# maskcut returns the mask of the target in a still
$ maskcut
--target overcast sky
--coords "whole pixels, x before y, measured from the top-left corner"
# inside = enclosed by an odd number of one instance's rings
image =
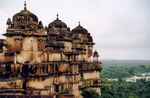
[[[78,21],[80,21],[82,26],[86,28],[91,34],[93,37],[95,44],[94,49],[98,50],[101,59],[150,59],[150,0],[26,0],[27,4],[27,9],[38,16],[39,20],[41,20],[45,26],[47,25],[55,19],[56,19],[56,14],[58,13],[61,20],[66,23],[68,27],[72,29],[76,27],[78,25]],[[2,34],[6,32],[6,22],[9,17],[12,18],[13,15],[23,9],[24,5],[24,0],[0,0],[0,34]],[[0,36],[0,38],[5,38],[1,36]]]

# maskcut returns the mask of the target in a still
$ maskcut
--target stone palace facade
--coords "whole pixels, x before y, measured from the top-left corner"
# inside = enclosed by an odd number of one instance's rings
[[[42,22],[38,20],[38,17],[34,14],[27,10],[26,3],[24,5],[24,9],[7,20],[6,25],[7,23],[7,29],[5,34],[3,34],[7,39],[0,39],[0,95],[17,96],[29,95],[34,96],[49,96],[44,98],[82,98],[81,94],[84,87],[89,87],[97,92],[101,95],[101,87],[100,72],[102,68],[102,63],[98,59],[99,56],[97,51],[93,51],[93,47],[94,43],[92,37],[88,31],[79,24],[77,27],[71,30],[66,24],[59,19],[58,14],[55,21],[49,23],[48,27],[43,27]]]

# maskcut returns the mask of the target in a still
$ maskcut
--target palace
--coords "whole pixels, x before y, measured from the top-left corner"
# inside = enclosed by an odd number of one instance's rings
[[[17,13],[12,18],[8,18],[7,23],[6,21],[7,26],[6,33],[2,34],[7,38],[5,39],[0,39],[0,96],[6,95],[12,98],[17,98],[14,96],[29,96],[24,98],[28,98],[30,95],[30,98],[40,98],[39,96],[46,96],[41,98],[82,98],[82,91],[85,87],[89,87],[97,92],[101,95],[101,87],[100,72],[102,68],[102,63],[98,59],[99,55],[97,51],[93,52],[93,47],[94,43],[92,37],[88,31],[83,27],[80,24],[75,28],[71,30],[66,24],[59,19],[58,15],[53,22],[49,23],[47,27],[43,27],[42,21],[39,21],[37,16],[28,10],[25,2],[24,9]]]

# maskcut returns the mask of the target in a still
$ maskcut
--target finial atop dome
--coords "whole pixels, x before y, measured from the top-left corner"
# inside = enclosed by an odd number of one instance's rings
[[[77,33],[84,34],[88,34],[87,28],[86,30],[85,28],[81,26],[80,22],[79,20],[78,25],[76,28],[72,29],[72,32]]]
[[[79,24],[80,27],[80,21],[78,22]]]
[[[24,3],[24,10],[27,10],[26,5],[27,7],[26,0]]]
[[[57,16],[56,14],[57,17],[56,20],[59,20],[59,16],[57,12]]]

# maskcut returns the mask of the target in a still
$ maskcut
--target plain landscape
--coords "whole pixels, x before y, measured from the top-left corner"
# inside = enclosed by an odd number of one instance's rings
[[[101,98],[150,98],[150,77],[150,60],[103,60],[103,68],[101,74],[101,78],[103,83],[102,86],[102,94]]]

